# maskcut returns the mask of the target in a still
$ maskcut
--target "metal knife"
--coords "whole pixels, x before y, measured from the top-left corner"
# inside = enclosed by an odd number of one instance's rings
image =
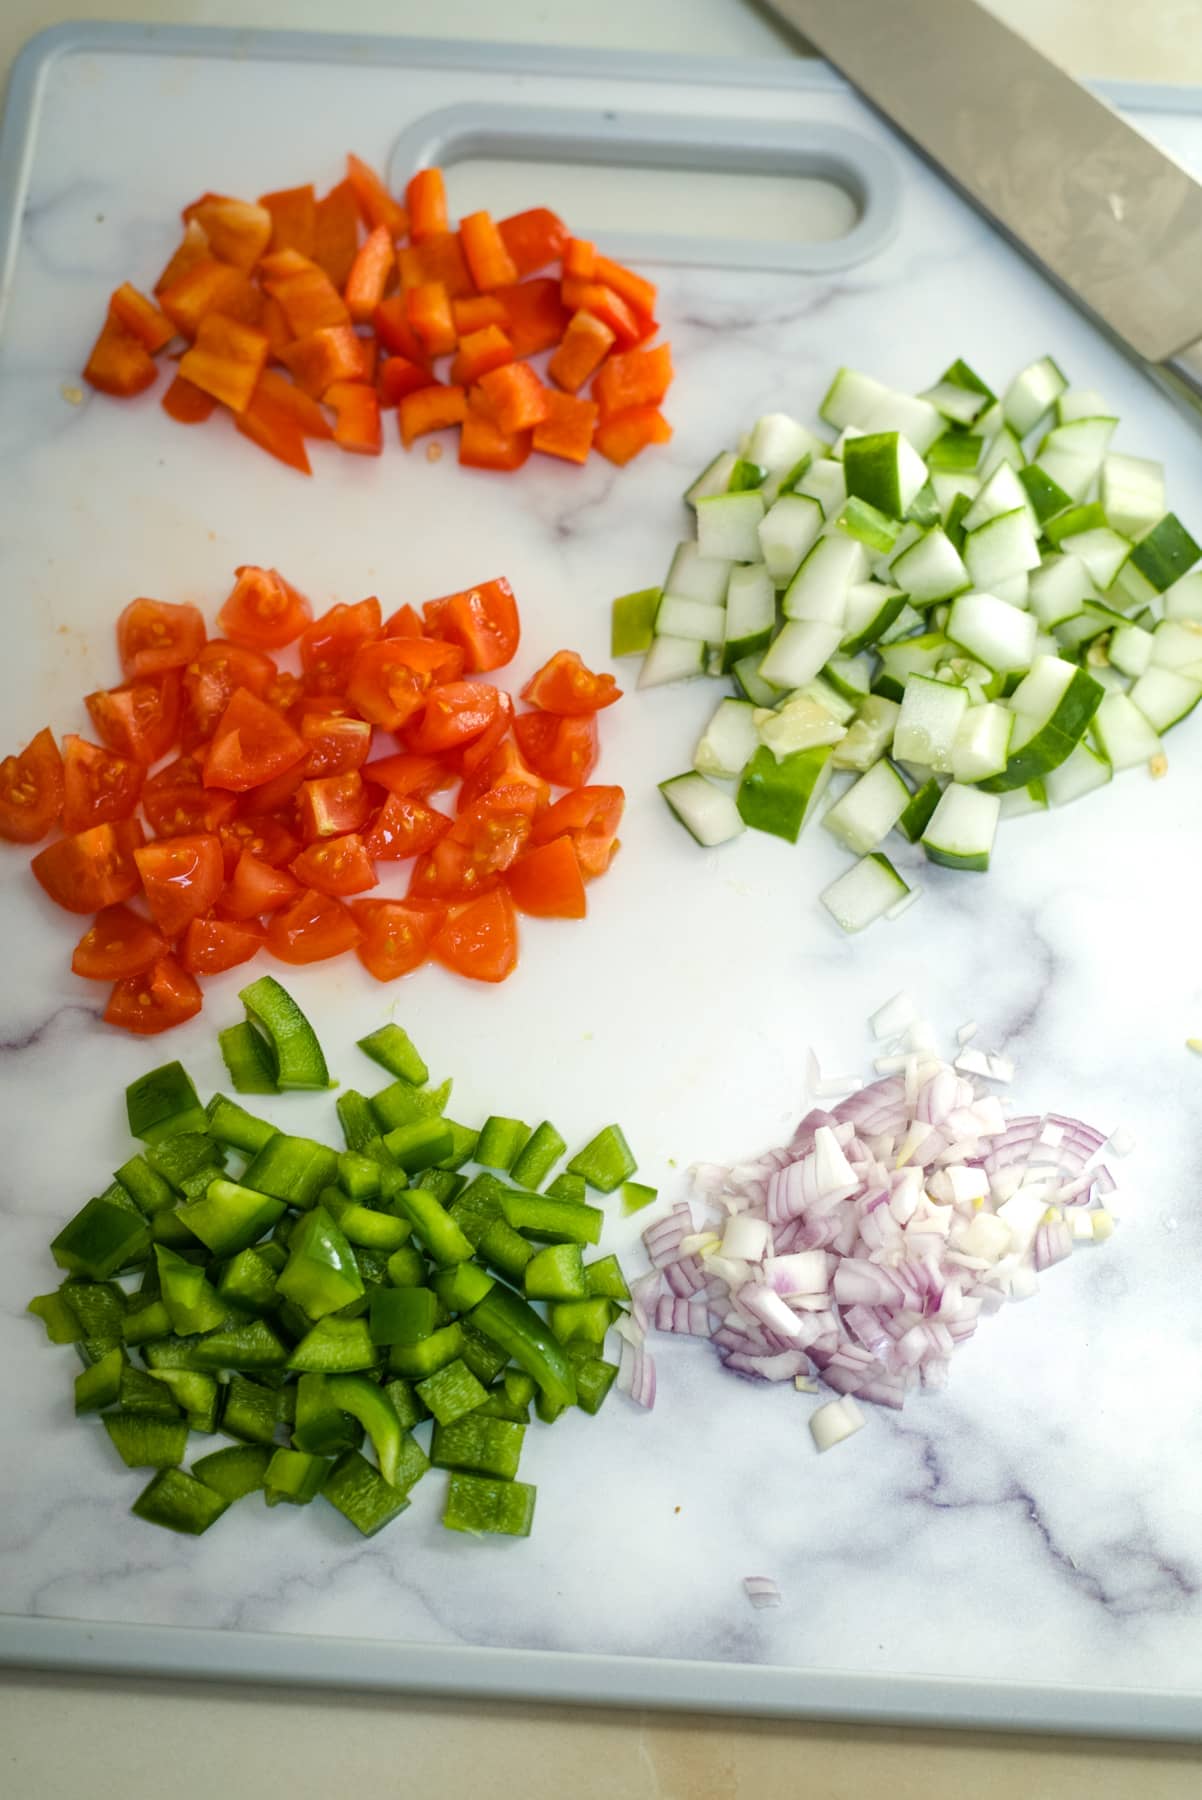
[[[762,0],[766,7],[799,31],[940,171],[1072,299],[1195,413],[1202,400],[1202,185],[1099,100],[972,0]]]

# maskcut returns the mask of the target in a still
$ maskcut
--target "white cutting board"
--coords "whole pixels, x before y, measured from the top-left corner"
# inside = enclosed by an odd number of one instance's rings
[[[615,1395],[595,1422],[576,1415],[529,1434],[522,1473],[539,1484],[537,1527],[529,1542],[471,1542],[440,1529],[441,1476],[427,1479],[401,1523],[363,1544],[332,1511],[242,1508],[196,1543],[149,1531],[124,1511],[139,1482],[70,1411],[71,1353],[48,1350],[22,1307],[55,1280],[46,1241],[126,1153],[120,1089],[156,1052],[100,1025],[95,994],[67,972],[73,925],[43,905],[19,853],[0,856],[4,928],[0,1310],[0,1432],[5,1468],[0,1540],[0,1656],[62,1664],[244,1674],[694,1705],[1191,1734],[1202,1692],[1202,1522],[1196,1502],[1202,1336],[1194,1150],[1198,1070],[1181,1046],[1199,1027],[1196,822],[1202,727],[1188,723],[1169,740],[1170,780],[1133,775],[1060,816],[1006,825],[988,878],[919,870],[927,894],[900,922],[845,941],[814,898],[845,860],[821,832],[792,848],[753,833],[722,853],[701,853],[668,819],[653,783],[683,767],[717,687],[629,696],[603,723],[602,777],[628,789],[623,852],[580,925],[530,923],[516,977],[494,992],[429,969],[389,991],[350,961],[288,977],[344,1082],[371,1082],[353,1041],[396,1009],[439,1076],[455,1075],[455,1115],[552,1116],[572,1142],[617,1117],[665,1199],[684,1193],[686,1165],[780,1142],[802,1109],[805,1047],[842,1069],[866,1059],[866,1012],[904,984],[948,1035],[969,1015],[1019,1062],[1018,1104],[1127,1124],[1141,1144],[1122,1174],[1117,1239],[1046,1276],[1039,1299],[986,1324],[957,1360],[950,1389],[883,1416],[834,1457],[812,1454],[804,1398],[728,1378],[701,1344],[662,1343],[658,1410],[648,1418]],[[1120,447],[1167,461],[1172,503],[1197,529],[1202,509],[1195,431],[824,71],[446,47],[74,27],[35,46],[15,84],[0,176],[14,212],[0,351],[0,565],[6,632],[0,687],[5,742],[84,724],[79,696],[116,678],[110,621],[134,593],[216,606],[240,561],[278,565],[321,606],[376,591],[389,608],[505,572],[520,598],[524,632],[514,683],[563,643],[605,664],[610,596],[658,580],[684,522],[678,496],[688,477],[759,412],[781,406],[808,418],[833,367],[850,361],[901,387],[921,388],[957,353],[997,380],[1045,350],[1122,412]],[[151,279],[173,246],[175,210],[203,188],[245,193],[337,177],[346,147],[382,166],[400,132],[446,107],[595,109],[859,134],[898,182],[896,232],[865,261],[808,273],[652,262],[679,374],[668,405],[675,439],[626,471],[532,463],[502,480],[392,449],[375,463],[320,454],[306,483],[217,426],[185,433],[146,401],[66,403],[112,286]],[[208,985],[204,1015],[166,1041],[206,1091],[223,1082],[214,1033],[237,1016],[238,971]],[[1194,95],[1126,94],[1140,126],[1202,170],[1202,121]],[[332,1131],[332,1102],[298,1098],[263,1108],[290,1128]],[[740,1589],[745,1574],[774,1575],[786,1603],[756,1614]],[[637,1222],[613,1219],[605,1242],[637,1258]],[[554,197],[553,176],[529,168],[525,202]],[[633,229],[675,222],[668,199]]]

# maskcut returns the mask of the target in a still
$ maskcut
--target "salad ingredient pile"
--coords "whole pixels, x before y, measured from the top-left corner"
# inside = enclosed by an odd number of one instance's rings
[[[687,491],[697,537],[678,546],[663,585],[614,602],[614,654],[643,653],[641,688],[713,673],[734,682],[696,746],[691,770],[659,784],[670,809],[700,843],[715,846],[751,827],[794,841],[812,816],[860,860],[821,895],[837,924],[851,932],[906,906],[916,893],[881,849],[892,833],[946,868],[986,871],[1000,819],[1070,803],[1134,766],[1165,772],[1162,736],[1202,699],[1202,549],[1168,507],[1161,464],[1110,449],[1117,419],[1099,394],[1074,387],[1047,356],[1020,372],[999,398],[964,361],[955,361],[923,395],[902,394],[853,369],[840,370],[818,409],[834,441],[779,413],[760,418],[737,451],[721,452]]]
[[[567,1145],[553,1125],[491,1116],[478,1132],[445,1116],[452,1082],[430,1087],[427,1067],[404,1030],[389,1023],[359,1045],[392,1079],[372,1096],[344,1088],[336,1101],[345,1149],[285,1133],[218,1093],[205,1107],[178,1061],[153,1070],[126,1089],[128,1125],[141,1146],[51,1242],[64,1284],[29,1303],[53,1343],[74,1343],[85,1367],[75,1380],[75,1413],[97,1415],[125,1466],[156,1471],[131,1510],[150,1523],[198,1536],[239,1498],[262,1491],[269,1506],[324,1498],[368,1537],[407,1510],[411,1490],[432,1465],[450,1472],[442,1523],[458,1532],[529,1535],[537,1489],[516,1479],[531,1412],[548,1424],[573,1405],[595,1415],[619,1372],[603,1355],[605,1335],[630,1297],[616,1257],[589,1254],[602,1235],[603,1213],[586,1195],[611,1193],[636,1167],[619,1126],[606,1126],[544,1187]],[[280,984],[266,976],[243,992],[249,1032],[269,1023],[260,1051],[284,1086],[328,1087],[328,1073],[312,1027]],[[229,1438],[184,1468],[192,1433]],[[432,1435],[423,1447],[414,1431],[433,1418]]]
[[[443,428],[458,428],[458,462],[493,471],[515,471],[535,452],[580,465],[594,448],[619,465],[672,435],[659,409],[673,375],[669,345],[646,347],[657,331],[654,284],[571,235],[553,211],[537,207],[496,222],[482,210],[451,226],[442,172],[431,166],[412,176],[402,206],[368,164],[351,154],[345,180],[319,201],[311,185],[262,195],[257,202],[209,193],[183,209],[184,237],[148,297],[128,282],[117,290],[83,373],[93,388],[115,397],[130,398],[155,384],[159,356],[182,344],[177,370],[161,402],[171,419],[193,426],[224,409],[241,434],[293,469],[309,475],[308,442],[325,439],[351,454],[381,454],[384,412],[395,409],[403,445]]]
[[[742,1376],[805,1386],[814,1375],[842,1398],[816,1410],[811,1425],[819,1450],[840,1441],[864,1423],[857,1400],[899,1409],[914,1389],[944,1387],[955,1350],[975,1334],[979,1320],[1038,1292],[1039,1276],[1083,1244],[1103,1243],[1113,1234],[1113,1217],[1100,1203],[1117,1188],[1101,1157],[1126,1154],[1129,1142],[1059,1113],[1010,1115],[985,1084],[1010,1080],[1013,1066],[972,1046],[970,1026],[952,1063],[938,1055],[932,1030],[901,994],[874,1015],[877,1080],[862,1088],[854,1079],[821,1080],[813,1064],[812,1088],[854,1087],[831,1111],[815,1107],[801,1119],[789,1143],[729,1167],[697,1165],[692,1178],[708,1214],[700,1226],[686,1201],[643,1233],[653,1273],[634,1282],[635,1309],[622,1334],[648,1327],[710,1339],[727,1368]]]
[[[71,733],[60,748],[48,729],[0,765],[0,836],[24,845],[62,831],[32,858],[33,873],[48,897],[71,913],[95,915],[71,957],[77,975],[113,984],[104,1017],[131,1031],[152,1035],[195,1015],[203,1003],[197,978],[242,964],[265,948],[280,961],[299,965],[351,951],[382,982],[408,973],[432,959],[469,978],[498,983],[512,972],[518,957],[517,914],[580,919],[587,913],[586,883],[604,873],[616,848],[625,795],[620,787],[589,785],[599,752],[598,714],[621,697],[612,676],[592,673],[572,651],[557,651],[522,689],[525,711],[489,679],[518,649],[520,625],[515,597],[504,578],[383,616],[378,598],[335,605],[315,620],[306,599],[274,570],[246,566],[220,610],[213,640],[197,607],[141,598],[127,605],[116,625],[123,684],[85,697],[98,743]],[[408,864],[408,887],[381,896],[381,869]],[[283,669],[271,653],[297,642],[300,673]],[[432,802],[457,788],[453,814]]]

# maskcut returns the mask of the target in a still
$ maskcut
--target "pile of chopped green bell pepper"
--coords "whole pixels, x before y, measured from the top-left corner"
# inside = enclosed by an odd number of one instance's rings
[[[449,1471],[443,1524],[457,1532],[529,1535],[537,1489],[516,1479],[531,1411],[548,1423],[572,1406],[595,1414],[618,1373],[603,1354],[605,1334],[631,1300],[616,1257],[587,1255],[600,1239],[604,1215],[585,1196],[633,1189],[634,1159],[619,1126],[606,1126],[539,1192],[568,1146],[554,1125],[491,1115],[478,1131],[445,1117],[452,1082],[430,1087],[428,1067],[401,1027],[389,1023],[359,1045],[393,1079],[375,1095],[342,1089],[335,1104],[345,1149],[285,1133],[221,1093],[204,1105],[178,1061],[146,1073],[126,1089],[127,1122],[140,1147],[57,1234],[49,1247],[66,1279],[30,1304],[52,1343],[73,1344],[84,1367],[74,1381],[76,1415],[96,1415],[125,1466],[155,1472],[131,1508],[138,1517],[181,1533],[200,1535],[240,1498],[262,1492],[267,1505],[306,1505],[320,1495],[367,1537],[407,1510],[411,1490],[432,1466]],[[240,1093],[330,1087],[325,1057],[309,1022],[280,984],[267,976],[243,991],[247,1021],[221,1034],[221,1048]],[[194,1433],[231,1439],[184,1465]]]

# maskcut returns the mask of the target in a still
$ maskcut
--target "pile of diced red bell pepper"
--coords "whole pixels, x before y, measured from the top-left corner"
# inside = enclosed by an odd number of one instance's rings
[[[472,979],[500,982],[516,967],[518,948],[516,913],[578,919],[586,912],[585,883],[605,872],[616,849],[623,789],[588,785],[598,756],[597,714],[621,696],[610,674],[593,674],[573,651],[558,651],[521,690],[531,709],[517,714],[509,693],[480,677],[509,663],[519,645],[520,621],[510,585],[502,578],[383,618],[377,598],[334,606],[315,620],[305,598],[275,571],[244,566],[216,619],[221,636],[210,640],[197,607],[136,598],[120,615],[116,631],[124,684],[85,697],[99,744],[68,734],[61,749],[48,729],[0,765],[0,836],[28,845],[58,827],[62,834],[33,857],[33,872],[49,897],[73,913],[97,915],[72,955],[77,974],[114,983],[104,1017],[137,1033],[155,1033],[192,1016],[202,1007],[197,977],[237,966],[264,948],[284,963],[309,963],[352,950],[380,981],[407,974],[431,958]],[[409,862],[407,890],[366,898],[390,865]],[[270,653],[297,642],[300,672],[282,669]],[[431,805],[432,795],[457,787],[453,812]]]
[[[498,221],[479,210],[450,227],[443,177],[437,168],[422,169],[409,181],[403,206],[365,163],[351,154],[346,179],[319,200],[311,185],[264,195],[256,202],[208,193],[184,210],[184,239],[155,284],[153,301],[127,283],[117,290],[83,374],[93,387],[120,398],[141,393],[157,379],[156,356],[185,344],[161,405],[181,424],[202,424],[218,407],[227,408],[240,432],[295,470],[310,473],[307,439],[330,439],[344,451],[375,456],[383,447],[383,412],[396,409],[402,443],[457,426],[459,463],[486,470],[516,470],[535,452],[582,464],[592,448],[619,465],[672,434],[659,409],[673,374],[669,345],[645,347],[656,332],[654,285],[570,233],[555,213],[540,207]],[[529,359],[551,352],[540,374]],[[442,358],[450,358],[445,380],[434,371]]]

